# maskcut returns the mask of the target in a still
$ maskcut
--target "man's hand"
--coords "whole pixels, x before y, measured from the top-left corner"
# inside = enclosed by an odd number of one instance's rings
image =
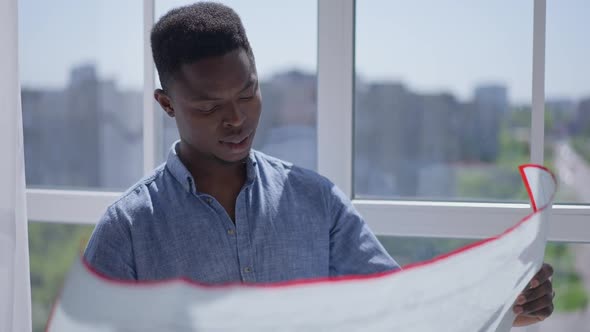
[[[517,316],[512,326],[525,326],[539,322],[550,316],[554,309],[553,300],[555,294],[552,287],[551,278],[553,274],[553,269],[551,265],[544,263],[541,269],[533,278],[522,293],[517,298],[513,310]]]

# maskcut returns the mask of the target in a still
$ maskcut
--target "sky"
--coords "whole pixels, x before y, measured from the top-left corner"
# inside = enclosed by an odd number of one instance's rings
[[[507,85],[511,101],[521,103],[530,101],[531,91],[533,0],[456,0],[450,1],[428,0],[356,0],[356,73],[368,81],[401,81],[414,91],[429,92],[449,92],[462,99],[469,99],[478,84],[495,83]],[[100,77],[114,79],[123,88],[141,89],[143,73],[142,0],[100,0],[90,1],[68,0],[19,0],[20,72],[23,86],[46,88],[63,88],[66,84],[72,67],[87,63],[95,63]],[[282,71],[296,68],[310,72],[316,72],[317,46],[317,0],[278,1],[274,0],[228,0],[223,2],[236,10],[242,18],[254,51],[260,76],[264,79]],[[590,26],[590,0],[547,0],[546,91],[547,98],[566,98],[577,99],[590,96],[590,44],[586,41]],[[184,0],[156,0],[156,19],[169,9],[192,2]]]

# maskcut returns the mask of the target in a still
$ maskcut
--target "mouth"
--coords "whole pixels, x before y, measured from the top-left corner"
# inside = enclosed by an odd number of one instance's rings
[[[252,140],[253,132],[252,132],[246,136],[239,136],[221,140],[219,141],[223,146],[227,148],[233,153],[240,153],[246,151],[250,146]]]

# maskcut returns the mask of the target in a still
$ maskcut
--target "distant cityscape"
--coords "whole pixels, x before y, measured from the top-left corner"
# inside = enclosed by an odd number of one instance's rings
[[[471,100],[460,101],[450,93],[423,94],[415,92],[400,82],[365,82],[357,77],[355,99],[355,135],[354,146],[355,194],[363,196],[387,196],[449,198],[460,196],[457,177],[462,169],[481,168],[489,172],[502,172],[494,166],[501,154],[503,131],[516,140],[527,141],[530,122],[530,107],[526,105],[511,105],[508,88],[501,84],[484,84],[476,86]],[[99,77],[93,64],[72,68],[67,88],[60,90],[22,88],[22,98],[27,184],[34,187],[98,188],[108,190],[122,190],[137,181],[142,175],[142,91],[119,89],[115,81]],[[295,71],[280,73],[261,83],[263,111],[255,143],[256,149],[307,168],[317,169],[316,99],[316,75]],[[590,96],[582,100],[551,100],[545,105],[551,116],[551,126],[547,129],[547,136],[559,140],[583,133],[590,128]],[[170,146],[177,138],[174,120],[163,116],[162,145],[162,162]],[[520,186],[517,173],[514,186]],[[506,181],[513,183],[513,173]],[[520,123],[511,119],[523,118]]]

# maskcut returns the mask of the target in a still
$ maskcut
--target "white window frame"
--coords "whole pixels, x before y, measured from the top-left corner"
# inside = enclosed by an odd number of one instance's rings
[[[354,0],[318,0],[318,171],[332,180],[352,201],[376,234],[380,235],[457,238],[481,238],[493,236],[507,228],[515,221],[531,212],[528,204],[506,203],[490,203],[355,199],[353,191],[353,145],[355,4]],[[41,222],[95,224],[105,210],[121,193],[113,192],[27,189],[29,221]],[[544,159],[544,109],[546,0],[534,0],[532,95],[531,162],[542,164]],[[148,35],[154,22],[154,0],[143,0],[144,60],[144,101],[143,136],[144,172],[149,172],[156,166],[161,124],[153,103],[154,77],[154,67]],[[550,240],[558,241],[590,243],[590,205],[554,205]]]

